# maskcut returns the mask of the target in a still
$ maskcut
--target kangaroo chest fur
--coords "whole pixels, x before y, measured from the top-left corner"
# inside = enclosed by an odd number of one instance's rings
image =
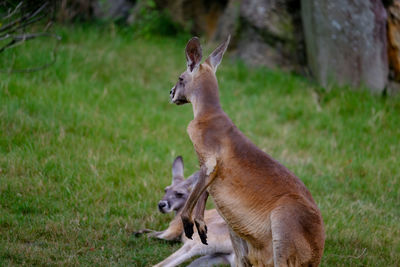
[[[210,132],[207,128],[202,125],[206,124],[198,120],[194,120],[189,123],[187,130],[188,134],[193,144],[201,165],[206,164],[208,174],[213,171],[217,163],[216,161],[218,157],[218,151],[220,146],[217,141],[212,138],[209,133]]]
[[[268,205],[259,205],[258,201],[254,201],[258,192],[252,192],[252,187],[248,186],[246,178],[246,171],[238,164],[237,160],[232,158],[232,151],[230,137],[229,133],[231,128],[230,121],[222,118],[206,123],[196,119],[190,122],[188,126],[187,131],[197,153],[201,165],[205,165],[207,169],[207,174],[214,172],[208,191],[212,197],[218,211],[232,229],[247,239],[254,240],[257,235],[264,234],[269,234]],[[223,130],[217,131],[217,136],[212,124],[223,125]],[[255,216],[246,216],[249,211],[253,210]],[[265,200],[265,194],[258,198]],[[207,124],[207,128],[202,126]],[[254,198],[248,197],[253,195]]]

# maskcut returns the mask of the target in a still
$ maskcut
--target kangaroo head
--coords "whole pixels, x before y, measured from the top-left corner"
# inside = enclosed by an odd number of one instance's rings
[[[183,208],[190,193],[192,185],[196,181],[197,173],[194,174],[185,180],[183,170],[184,172],[184,168],[182,156],[178,156],[174,161],[172,165],[172,185],[165,187],[165,194],[162,199],[158,204],[159,211],[163,213],[168,213],[173,211],[178,212]]]
[[[230,36],[228,36],[227,40],[216,48],[205,61],[205,62],[201,64],[202,54],[202,50],[199,39],[200,38],[194,37],[187,43],[185,51],[187,64],[187,69],[179,76],[178,81],[175,86],[171,89],[170,94],[171,102],[179,105],[191,102],[198,96],[205,87],[210,87],[208,83],[212,83],[213,87],[217,88],[217,80],[215,74],[217,68],[220,63],[230,41]]]

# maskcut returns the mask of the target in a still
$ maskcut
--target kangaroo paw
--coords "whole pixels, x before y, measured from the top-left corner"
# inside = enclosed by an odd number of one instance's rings
[[[195,220],[196,228],[197,226],[198,233],[203,244],[208,245],[207,240],[207,227],[204,221]]]
[[[193,233],[194,233],[193,229],[194,225],[189,218],[185,217],[181,217],[184,229],[185,234],[187,238],[192,239]]]
[[[135,237],[138,237],[144,234],[146,234],[150,233],[150,235],[156,232],[154,230],[146,229],[142,229],[137,231],[136,231],[132,233]]]
[[[146,229],[141,229],[143,230],[139,230],[132,233],[135,237],[138,237],[144,234],[150,232]]]

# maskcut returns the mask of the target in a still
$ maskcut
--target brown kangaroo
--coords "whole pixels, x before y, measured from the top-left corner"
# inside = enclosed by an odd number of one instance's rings
[[[220,216],[215,209],[205,211],[205,221],[209,228],[210,237],[208,241],[208,245],[204,245],[198,237],[193,240],[187,238],[183,233],[183,227],[180,215],[183,208],[188,198],[191,189],[193,185],[197,180],[198,176],[198,171],[185,180],[184,176],[184,167],[182,157],[178,156],[174,161],[172,167],[172,185],[165,187],[165,195],[158,204],[158,208],[161,213],[168,213],[175,211],[175,217],[170,223],[168,228],[163,231],[157,231],[146,229],[140,230],[134,233],[137,236],[145,233],[149,236],[165,240],[174,240],[181,241],[185,244],[179,249],[161,262],[154,266],[170,267],[177,266],[195,256],[203,255],[190,263],[189,267],[207,266],[211,266],[223,264],[229,264],[234,267],[234,254],[228,228],[225,221]]]
[[[223,110],[220,104],[218,84],[215,73],[229,42],[229,38],[212,52],[210,56],[201,65],[202,51],[198,37],[193,37],[186,46],[187,70],[180,75],[178,81],[170,93],[171,101],[177,105],[191,103],[193,107],[194,119],[189,123],[187,131],[199,158],[200,170],[198,179],[181,214],[185,233],[190,239],[193,234],[193,222],[191,215],[198,201],[205,202],[208,192],[212,197],[219,213],[229,225],[237,266],[318,266],[322,256],[325,238],[322,216],[310,193],[301,180],[281,164],[256,146],[238,129]],[[201,213],[204,209],[196,208],[194,221],[203,242],[206,239],[207,230]]]

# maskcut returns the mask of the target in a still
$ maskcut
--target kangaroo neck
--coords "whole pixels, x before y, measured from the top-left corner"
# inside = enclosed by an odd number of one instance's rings
[[[199,118],[203,116],[208,114],[217,112],[222,111],[222,109],[220,103],[218,91],[218,86],[202,86],[194,95],[193,99],[191,101],[193,108],[194,119],[195,118]]]

